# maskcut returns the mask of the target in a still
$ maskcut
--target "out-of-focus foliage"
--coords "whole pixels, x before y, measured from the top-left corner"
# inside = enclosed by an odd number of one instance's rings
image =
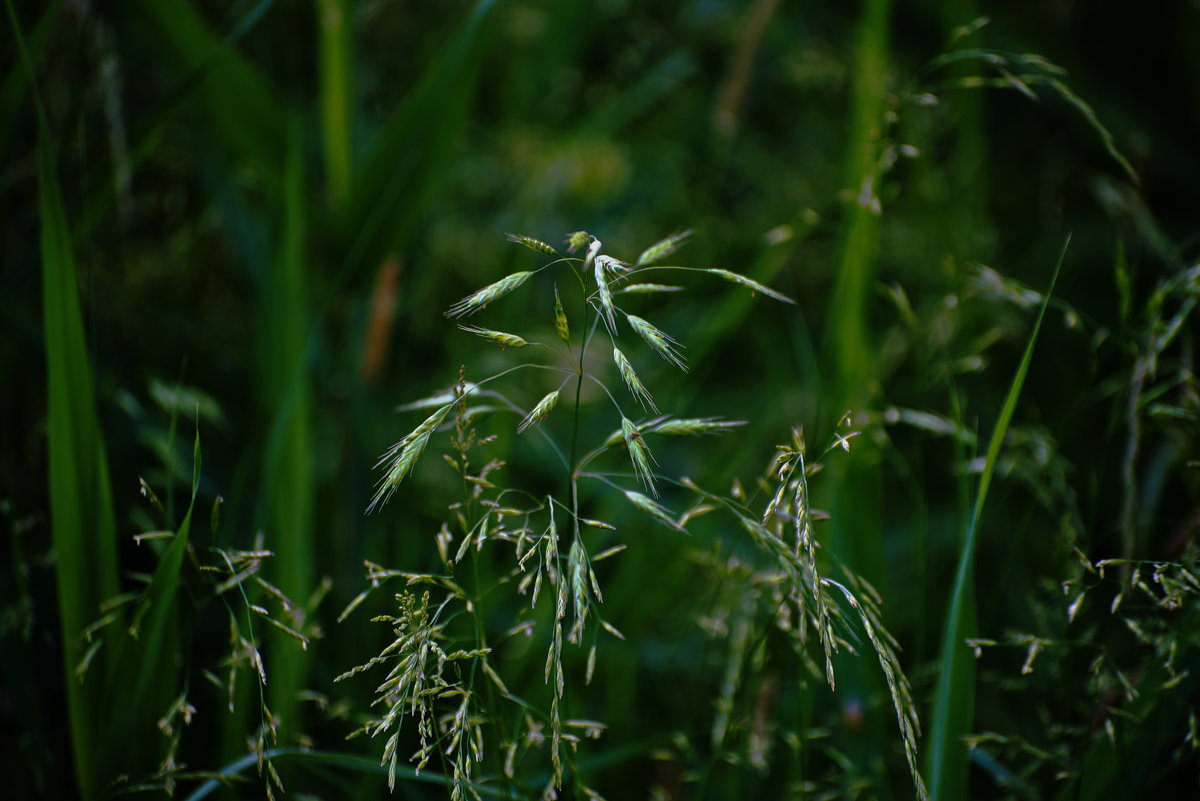
[[[937,798],[1117,798],[1165,793],[1197,770],[1196,528],[1200,525],[1200,396],[1195,377],[1200,106],[1200,11],[1181,0],[1119,15],[1087,2],[786,4],[774,0],[400,3],[383,0],[171,0],[7,2],[0,34],[0,526],[0,764],[13,797],[99,797],[143,786],[206,794],[214,770],[259,783],[233,792],[376,798],[386,782],[377,741],[343,739],[370,717],[371,682],[333,682],[392,641],[369,617],[397,612],[380,592],[340,624],[337,614],[364,589],[364,562],[419,574],[438,566],[438,529],[461,478],[435,456],[453,449],[437,437],[386,508],[369,516],[379,454],[420,421],[395,406],[504,369],[508,355],[442,319],[456,299],[551,257],[503,241],[514,230],[563,251],[562,232],[586,228],[629,264],[667,232],[694,230],[675,263],[735,271],[798,301],[775,305],[716,279],[688,293],[625,295],[621,303],[684,343],[688,382],[668,382],[669,362],[634,360],[655,405],[683,418],[717,415],[749,424],[660,456],[659,470],[755,499],[766,462],[802,426],[810,443],[829,442],[847,408],[858,440],[811,480],[821,574],[840,579],[843,564],[877,591],[923,723],[931,721],[955,574],[986,453],[1064,240],[1072,237],[974,533],[975,682],[952,697],[968,738],[921,742],[923,766],[952,765]],[[839,655],[837,692],[767,614],[773,591],[735,532],[702,515],[691,538],[634,524],[639,510],[623,500],[595,508],[629,548],[605,567],[603,616],[620,630],[570,715],[608,725],[573,766],[605,797],[904,797],[913,793],[884,678],[873,659]],[[552,493],[564,479],[514,426],[480,422],[510,485]],[[553,343],[557,321],[514,293],[471,324]],[[396,795],[444,798],[440,764],[416,778],[402,763],[420,744],[415,727],[402,733]],[[548,704],[540,665],[508,683],[512,695]],[[475,778],[504,773],[492,738]],[[501,581],[510,565],[483,561],[478,582]],[[555,387],[528,380],[530,405]],[[610,432],[599,423],[580,434],[601,442]],[[593,386],[581,406],[606,402]]]

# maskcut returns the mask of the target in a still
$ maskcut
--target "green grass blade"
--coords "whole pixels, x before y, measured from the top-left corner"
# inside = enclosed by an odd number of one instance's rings
[[[339,209],[345,202],[350,192],[352,163],[353,115],[351,103],[353,98],[351,16],[353,11],[346,0],[318,0],[316,6],[319,41],[319,87],[325,173],[329,203],[332,208]]]
[[[869,404],[879,356],[870,335],[866,311],[878,266],[881,209],[878,202],[879,156],[886,126],[890,0],[869,0],[862,7],[857,25],[847,144],[842,185],[852,196],[843,206],[846,221],[836,282],[832,293],[824,343],[832,379],[831,406],[825,418],[836,419],[846,410],[861,410]],[[828,504],[832,517],[827,536],[831,552],[887,595],[883,558],[882,483],[865,443],[855,448],[850,458],[832,464]],[[868,661],[846,653],[834,657],[838,701],[846,711],[857,707],[867,713],[864,725],[857,731],[848,728],[839,734],[839,744],[855,767],[851,781],[867,778],[876,793],[887,795],[887,784],[877,755],[883,752],[892,713],[871,700],[885,698],[883,678]]]
[[[6,8],[25,72],[34,93],[37,121],[43,300],[43,324],[47,378],[48,475],[51,528],[56,557],[56,574],[70,735],[81,798],[97,797],[102,781],[93,748],[99,724],[97,696],[75,680],[75,669],[85,651],[81,631],[97,616],[100,603],[118,592],[114,513],[104,445],[96,414],[91,371],[83,332],[70,230],[59,188],[54,154],[26,43],[11,1],[6,0]]]
[[[306,193],[301,127],[298,119],[292,127],[284,165],[284,202],[280,252],[271,262],[263,291],[261,345],[263,362],[261,391],[272,419],[263,466],[260,516],[268,548],[277,554],[272,562],[272,581],[294,602],[302,605],[314,586],[316,544],[313,539],[314,489],[309,380],[309,340],[312,321],[309,315],[305,257]],[[295,694],[305,680],[307,660],[287,641],[275,652],[269,685],[271,709],[293,733],[297,708]]]
[[[102,755],[113,771],[119,766],[132,776],[154,770],[154,748],[126,750],[121,739],[125,733],[135,733],[140,736],[156,731],[155,724],[179,690],[180,679],[178,674],[179,630],[178,594],[183,561],[189,547],[190,529],[201,472],[201,449],[198,420],[193,447],[193,474],[188,509],[170,545],[165,551],[127,630],[122,636],[108,681],[105,716],[107,737],[93,745],[93,750]]]
[[[930,796],[934,801],[953,801],[967,798],[968,750],[963,738],[972,728],[975,692],[975,656],[965,641],[976,635],[976,609],[974,575],[974,564],[979,524],[999,453],[1011,421],[1030,365],[1041,326],[1069,245],[1069,237],[1064,244],[1023,355],[993,430],[956,570],[941,646],[941,665],[935,690],[928,748],[928,773]]]

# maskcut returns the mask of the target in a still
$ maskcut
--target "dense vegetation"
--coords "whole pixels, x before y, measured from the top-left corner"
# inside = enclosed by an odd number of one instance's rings
[[[1200,115],[1200,11],[1179,0],[1137,17],[1082,3],[527,2],[391,3],[384,0],[5,2],[0,110],[0,366],[0,505],[6,552],[0,575],[0,765],[8,798],[97,798],[133,794],[230,797],[410,798],[1128,798],[1197,790],[1200,741],[1200,386],[1195,379]]]

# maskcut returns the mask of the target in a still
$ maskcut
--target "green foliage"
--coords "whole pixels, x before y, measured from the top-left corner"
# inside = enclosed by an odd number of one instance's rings
[[[936,797],[1105,799],[1170,793],[1197,765],[1196,523],[1200,400],[1196,379],[1195,111],[1195,11],[1177,0],[1142,16],[1018,1],[982,19],[971,0],[934,4],[637,3],[516,0],[449,3],[16,3],[6,0],[0,88],[0,370],[0,527],[0,730],[21,732],[0,751],[7,798],[155,795],[376,798],[393,772],[396,797],[537,797],[561,778],[560,798],[899,798],[920,795],[919,764]],[[1051,298],[1045,265],[1073,233]],[[334,680],[364,661],[368,676]]]

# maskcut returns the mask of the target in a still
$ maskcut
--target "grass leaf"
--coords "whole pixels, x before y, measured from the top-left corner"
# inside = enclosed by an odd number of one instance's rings
[[[941,644],[941,664],[935,691],[928,754],[928,769],[930,796],[935,801],[953,801],[967,798],[968,749],[962,739],[972,727],[975,692],[975,657],[966,640],[976,635],[976,606],[974,586],[974,568],[979,524],[998,457],[1031,363],[1039,332],[1069,245],[1070,237],[1064,244],[1024,352],[989,441],[984,464],[958,562]]]

